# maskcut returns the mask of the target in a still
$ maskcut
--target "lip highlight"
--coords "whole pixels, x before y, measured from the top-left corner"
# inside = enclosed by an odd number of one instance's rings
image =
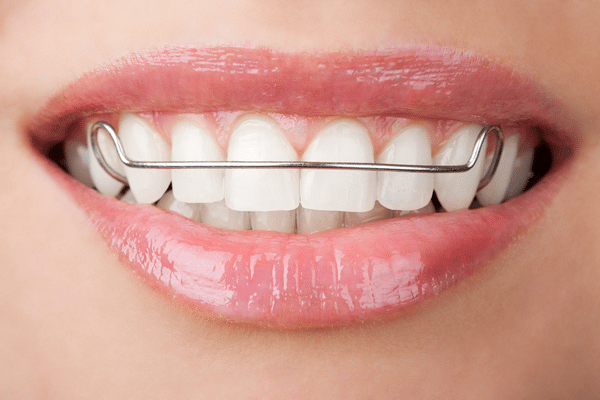
[[[398,313],[443,291],[469,276],[528,228],[543,211],[559,184],[568,151],[554,153],[556,167],[533,189],[506,204],[480,209],[395,219],[311,235],[292,235],[268,232],[227,232],[199,224],[149,206],[129,205],[104,196],[76,182],[52,165],[47,170],[66,188],[119,257],[156,288],[207,311],[238,321],[288,327],[318,326],[345,323]],[[543,129],[550,144],[558,142],[567,151],[573,142],[572,127],[563,108],[535,84],[484,58],[447,49],[415,48],[366,54],[329,53],[325,54],[279,53],[262,49],[221,48],[199,49],[185,47],[151,51],[134,55],[84,76],[53,98],[28,127],[33,139],[42,143],[66,139],[69,126],[91,115],[119,111],[203,112],[229,110],[245,110],[306,115],[394,116],[407,115],[428,118],[442,118],[490,124],[522,124]]]

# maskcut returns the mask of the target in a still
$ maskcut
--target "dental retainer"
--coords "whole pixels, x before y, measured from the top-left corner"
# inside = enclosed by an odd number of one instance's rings
[[[324,169],[378,171],[422,173],[458,173],[470,171],[476,164],[488,135],[495,134],[495,147],[490,164],[477,189],[483,189],[492,179],[497,169],[503,149],[504,140],[502,131],[499,126],[484,126],[479,133],[469,160],[465,164],[444,166],[395,164],[358,163],[354,162],[341,162],[265,161],[170,161],[166,162],[148,161],[135,161],[128,158],[115,129],[105,121],[98,121],[93,124],[89,133],[90,143],[94,154],[99,164],[110,176],[127,185],[127,178],[109,166],[103,155],[98,142],[98,135],[100,130],[104,130],[110,137],[113,143],[120,161],[126,166],[132,168],[181,169],[215,168],[220,169],[267,169],[272,168],[283,169]]]

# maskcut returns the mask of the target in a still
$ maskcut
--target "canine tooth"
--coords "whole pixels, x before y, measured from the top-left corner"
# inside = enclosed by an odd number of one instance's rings
[[[482,174],[485,163],[485,157],[487,144],[486,142],[481,150],[480,156],[472,169],[466,172],[458,173],[441,173],[435,174],[434,181],[434,186],[438,199],[443,207],[447,211],[453,211],[468,208],[472,202],[476,193]],[[434,157],[434,165],[454,165],[465,164],[468,160],[473,151],[476,140],[482,128],[480,125],[471,124],[464,127],[454,134],[442,148]]]
[[[159,208],[176,213],[188,218],[193,219],[199,222],[201,221],[199,205],[195,204],[185,203],[178,200],[174,197],[173,191],[167,191],[161,198],[156,205]]]
[[[434,204],[430,201],[427,205],[417,210],[399,210],[393,211],[393,216],[396,217],[400,217],[412,215],[431,214],[436,212]]]
[[[200,213],[202,222],[208,225],[219,228],[231,230],[249,230],[251,226],[248,212],[242,212],[233,210],[227,207],[225,201],[224,200],[216,202],[200,204]]]
[[[224,198],[224,171],[220,169],[175,169],[171,171],[172,179],[173,194],[178,201],[189,203],[207,203],[219,201]],[[171,139],[172,145],[171,160],[176,161],[224,161],[225,157],[222,151],[211,134],[196,123],[189,121],[179,121],[173,129]]]
[[[93,152],[89,135],[87,141],[88,147],[88,151],[90,163],[90,175],[95,186],[98,191],[103,194],[115,197],[120,193],[124,186],[124,184],[110,176],[100,165]],[[106,162],[112,169],[121,174],[125,174],[124,166],[118,157],[118,155],[113,143],[108,134],[104,130],[99,130],[97,138],[98,145]],[[91,130],[91,124],[89,124],[87,131]]]
[[[356,213],[352,212],[348,212],[344,213],[344,226],[348,227],[377,221],[389,218],[393,215],[393,211],[386,208],[378,202],[377,202],[372,210],[365,212],[360,212]]]
[[[520,135],[514,134],[505,140],[502,154],[496,171],[492,179],[487,186],[480,190],[477,194],[477,199],[482,206],[486,206],[499,204],[504,200],[510,180],[514,162],[517,154]],[[486,165],[486,170],[491,162],[491,155]]]
[[[252,230],[264,230],[288,233],[295,233],[296,227],[296,210],[291,210],[289,211],[285,210],[283,211],[251,212],[250,217]]]
[[[94,184],[90,174],[90,155],[84,138],[78,136],[78,138],[66,141],[64,145],[64,150],[66,165],[68,172],[78,181],[89,187],[93,187]]]
[[[316,210],[358,212],[365,212],[371,210],[374,206],[376,198],[376,173],[372,171],[352,171],[320,170],[302,169],[300,183],[301,202],[303,208]],[[356,162],[373,163],[374,159],[372,145],[366,128],[359,123],[349,119],[340,119],[325,127],[313,140],[303,155],[303,160],[310,162],[328,161],[333,162]]]
[[[138,161],[169,161],[170,157],[170,149],[168,145],[160,135],[147,123],[141,118],[132,114],[122,114],[119,125],[120,138],[126,154],[130,159]],[[139,203],[153,203],[160,199],[167,189],[171,181],[171,171],[167,169],[143,169],[126,167],[125,170],[129,185],[134,195]]]
[[[299,206],[299,171],[286,169],[228,169],[225,174],[225,197],[227,206],[232,209],[240,211],[261,211],[294,210]],[[297,161],[297,154],[278,126],[267,118],[253,115],[244,118],[236,128],[230,140],[228,150],[228,161]]]
[[[327,211],[306,209],[301,206],[297,209],[297,234],[309,234],[343,227],[344,213],[337,211]]]
[[[378,200],[385,208],[396,210],[414,210],[424,207],[431,199],[433,193],[434,179],[433,174],[423,173],[395,172],[378,172]],[[432,165],[432,161],[430,140],[428,131],[424,127],[413,125],[398,133],[386,146],[377,159],[377,163],[384,164]]]
[[[520,194],[525,188],[530,179],[533,175],[532,171],[532,167],[534,156],[534,149],[532,148],[514,159],[515,160],[512,169],[510,182],[505,196],[506,200],[512,199]]]

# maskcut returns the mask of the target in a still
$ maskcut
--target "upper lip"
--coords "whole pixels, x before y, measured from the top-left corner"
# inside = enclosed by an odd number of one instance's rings
[[[557,182],[547,184],[515,203],[518,207],[494,207],[471,213],[452,213],[402,221],[390,221],[374,226],[288,240],[275,234],[235,233],[225,236],[210,229],[182,223],[179,219],[145,207],[137,209],[93,194],[76,185],[66,183],[73,196],[120,255],[156,284],[220,313],[234,318],[288,325],[332,323],[377,315],[424,299],[464,277],[502,248],[540,213]],[[536,84],[487,59],[455,50],[423,47],[367,53],[282,53],[263,49],[219,48],[201,49],[185,47],[161,49],[134,55],[87,74],[49,100],[27,127],[34,140],[45,142],[65,140],[70,125],[90,115],[121,111],[207,112],[225,110],[246,110],[306,115],[373,115],[412,116],[470,121],[486,124],[519,124],[542,128],[545,140],[566,150],[573,146],[576,129],[563,106]],[[165,229],[150,232],[142,221],[151,220]],[[464,229],[463,219],[469,218],[469,230]]]

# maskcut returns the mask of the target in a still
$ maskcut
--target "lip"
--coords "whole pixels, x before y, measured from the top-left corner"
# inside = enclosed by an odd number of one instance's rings
[[[553,169],[528,192],[504,204],[480,209],[397,219],[310,235],[293,235],[265,232],[224,232],[148,206],[134,206],[108,198],[72,180],[51,163],[45,163],[47,170],[68,192],[123,262],[141,275],[151,286],[204,311],[238,321],[294,328],[338,324],[398,314],[467,278],[530,227],[552,199],[566,171],[576,138],[576,129],[563,106],[534,83],[493,62],[471,54],[448,49],[420,47],[371,53],[281,53],[263,49],[182,47],[155,50],[131,56],[85,75],[52,98],[26,128],[35,142],[48,143],[66,139],[70,125],[91,115],[123,110],[138,111],[202,112],[228,110],[247,110],[308,115],[385,115],[451,119],[489,124],[525,124],[543,129],[546,141],[555,148]]]

